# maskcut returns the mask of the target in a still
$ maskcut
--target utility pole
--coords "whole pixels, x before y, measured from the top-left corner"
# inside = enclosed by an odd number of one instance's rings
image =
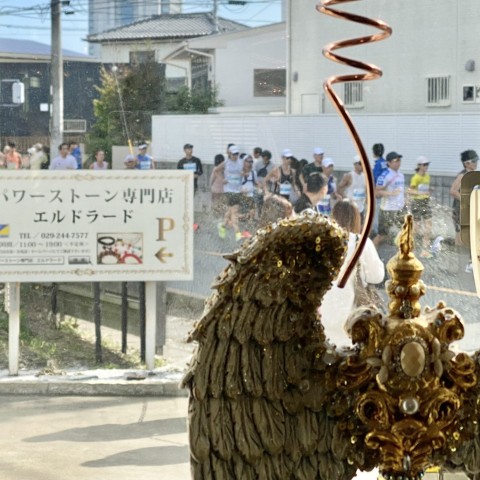
[[[213,9],[214,27],[214,33],[218,33],[219,32],[218,15],[218,0],[213,0]]]
[[[51,0],[51,69],[50,73],[51,79],[51,120],[50,143],[50,151],[52,159],[55,155],[59,146],[63,141],[64,94],[63,85],[63,62],[61,32],[61,7],[63,3],[61,0]]]

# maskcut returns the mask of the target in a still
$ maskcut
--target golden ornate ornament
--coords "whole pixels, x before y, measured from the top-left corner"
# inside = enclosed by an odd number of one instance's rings
[[[374,308],[351,316],[350,327],[354,341],[361,348],[340,363],[339,388],[347,388],[353,396],[356,416],[367,429],[368,433],[360,432],[360,436],[368,448],[378,452],[378,463],[384,476],[387,480],[401,478],[408,480],[421,478],[426,468],[435,463],[437,458],[448,458],[464,442],[470,440],[471,432],[464,436],[460,433],[464,420],[464,410],[467,400],[476,387],[478,366],[473,359],[464,354],[456,355],[449,349],[449,345],[463,337],[463,326],[458,314],[441,303],[435,309],[428,309],[421,315],[418,300],[426,290],[420,278],[423,267],[413,254],[413,218],[408,214],[400,238],[399,253],[387,264],[391,279],[387,284],[387,291],[391,297],[389,317],[379,317]],[[361,365],[371,365],[371,369],[365,369],[353,389],[349,387],[350,366],[353,362],[356,373]],[[365,334],[373,329],[378,333],[374,337]]]

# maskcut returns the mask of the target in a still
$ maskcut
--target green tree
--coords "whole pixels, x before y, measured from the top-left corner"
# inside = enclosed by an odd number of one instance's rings
[[[208,113],[208,108],[222,106],[223,102],[218,99],[218,91],[216,87],[209,87],[206,92],[203,88],[196,88],[190,89],[185,86],[179,89],[178,91],[167,98],[167,108],[170,113],[176,112],[183,113]]]
[[[102,68],[101,75],[101,84],[96,87],[99,93],[99,98],[94,101],[94,112],[96,119],[87,140],[88,150],[92,152],[101,147],[110,153],[112,145],[124,145],[131,141],[142,141],[149,138],[151,134],[151,116],[164,111],[165,83],[165,66],[154,62],[148,62],[144,64],[131,65],[115,72]]]
[[[151,121],[152,115],[163,113],[208,113],[208,108],[223,105],[217,98],[217,88],[194,88],[182,87],[176,92],[167,92],[165,76],[165,65],[152,62],[154,61],[120,68],[115,72],[103,68],[101,72],[101,84],[96,87],[99,93],[99,98],[94,101],[94,112],[96,120],[87,139],[87,151],[92,152],[99,148],[103,148],[106,152],[111,153],[112,145],[126,145],[130,139],[132,143],[148,140],[151,134]]]

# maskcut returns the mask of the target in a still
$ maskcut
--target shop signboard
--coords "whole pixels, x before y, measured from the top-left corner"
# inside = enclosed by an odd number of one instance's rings
[[[153,281],[193,279],[193,181],[191,172],[159,170],[97,171],[5,171],[0,178],[0,282]]]

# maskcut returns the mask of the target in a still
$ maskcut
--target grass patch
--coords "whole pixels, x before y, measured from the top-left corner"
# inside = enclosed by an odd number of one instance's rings
[[[143,367],[138,350],[130,348],[126,354],[122,354],[120,345],[108,340],[102,341],[102,363],[96,364],[94,327],[88,332],[80,328],[76,320],[70,317],[65,319],[58,326],[49,314],[50,306],[50,296],[48,291],[43,287],[33,284],[21,284],[21,295],[20,352],[19,364],[21,368],[36,370],[48,368],[60,369],[68,369],[119,368],[123,369]],[[4,310],[4,298],[0,293],[0,368],[8,368],[8,315]]]

